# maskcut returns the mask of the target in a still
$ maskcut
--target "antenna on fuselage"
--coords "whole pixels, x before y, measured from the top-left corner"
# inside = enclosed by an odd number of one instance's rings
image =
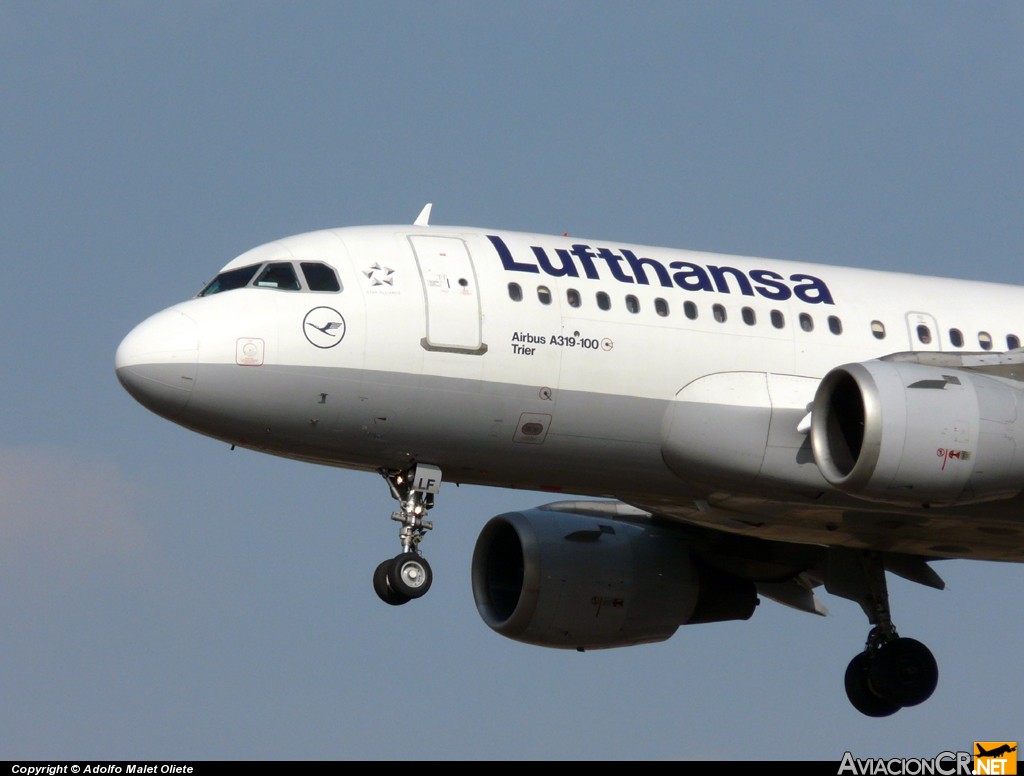
[[[419,226],[429,226],[429,219],[432,207],[432,203],[427,203],[422,210],[414,222],[414,225]]]

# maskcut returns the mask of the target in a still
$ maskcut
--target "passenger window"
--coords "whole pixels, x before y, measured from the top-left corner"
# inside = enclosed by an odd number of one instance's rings
[[[829,316],[828,319],[829,330],[836,335],[840,335],[842,332],[842,323],[840,319],[836,316]]]
[[[581,305],[581,294],[575,289],[569,288],[566,293],[567,295],[567,301],[570,306],[574,308],[579,308]]]
[[[300,265],[308,288],[312,291],[338,292],[342,289],[334,270],[326,264],[314,262],[301,262]]]
[[[806,332],[811,332],[814,328],[813,318],[807,313],[800,313],[799,320],[801,329]]]
[[[517,302],[523,300],[523,294],[521,286],[517,283],[511,281],[508,285],[508,290],[510,299]]]
[[[714,319],[718,322],[723,323],[727,320],[727,314],[726,310],[724,306],[720,304],[714,304],[712,310],[713,308],[713,315]]]
[[[958,329],[954,328],[949,330],[949,338],[952,345],[958,348],[963,347],[964,343],[964,338],[962,332]]]
[[[607,293],[602,291],[597,293],[596,297],[598,306],[602,310],[609,310],[611,307],[610,298]]]
[[[668,316],[669,312],[668,304],[666,300],[662,298],[655,298],[655,310],[658,315],[662,317]]]
[[[752,308],[748,307],[744,307],[741,312],[743,321],[748,325],[752,326],[756,324],[756,316],[755,312]]]
[[[545,305],[550,305],[552,300],[552,295],[550,289],[545,286],[539,286],[537,290],[538,298],[541,303]]]
[[[919,324],[916,328],[917,338],[921,344],[930,344],[932,340],[930,329],[927,325]]]
[[[697,306],[694,302],[690,301],[686,301],[684,304],[684,313],[688,319],[692,320],[696,320],[698,316],[698,310]]]
[[[885,324],[875,319],[871,324],[871,330],[872,334],[875,338],[880,340],[885,338],[886,334]]]
[[[276,288],[282,290],[299,290],[299,285],[294,268],[291,263],[271,263],[266,266],[256,279],[255,283],[256,287]]]
[[[987,351],[992,349],[993,343],[991,335],[987,332],[979,332],[978,337],[979,344],[982,349]]]
[[[1011,334],[1006,337],[1008,351],[1009,350],[1014,350],[1020,348],[1021,345],[1019,337],[1016,335]]]
[[[632,295],[627,295],[625,301],[627,310],[631,313],[635,314],[639,312],[640,308],[639,302],[636,296]]]
[[[770,319],[774,328],[781,329],[785,327],[785,321],[784,314],[778,310],[772,310],[770,314]]]

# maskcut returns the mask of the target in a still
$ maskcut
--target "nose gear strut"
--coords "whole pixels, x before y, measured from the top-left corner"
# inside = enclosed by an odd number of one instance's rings
[[[397,470],[382,468],[377,471],[386,479],[392,495],[399,503],[400,509],[392,513],[391,519],[402,524],[399,533],[402,549],[400,554],[379,564],[373,575],[374,592],[386,603],[397,606],[424,595],[430,588],[432,581],[432,569],[420,553],[419,546],[427,531],[433,528],[432,522],[424,520],[424,516],[434,505],[434,496],[439,490],[442,478],[439,467],[426,464],[419,464],[404,470]]]

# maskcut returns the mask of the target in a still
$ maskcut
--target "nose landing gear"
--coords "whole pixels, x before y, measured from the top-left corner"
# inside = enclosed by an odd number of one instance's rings
[[[423,519],[427,512],[434,504],[434,496],[439,490],[441,482],[441,469],[423,463],[405,470],[379,469],[380,473],[388,483],[392,496],[399,501],[400,509],[392,513],[391,519],[401,523],[399,535],[403,551],[393,558],[385,560],[378,565],[373,576],[374,590],[384,603],[396,606],[425,595],[432,583],[432,569],[419,552],[419,545],[428,530],[432,530],[432,523]]]

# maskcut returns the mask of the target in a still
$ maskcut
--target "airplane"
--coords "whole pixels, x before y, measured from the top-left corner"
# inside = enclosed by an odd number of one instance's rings
[[[996,758],[1008,753],[1016,752],[1017,748],[1016,746],[1011,746],[1008,744],[1002,744],[990,751],[987,750],[979,744],[976,744],[977,752],[977,756],[982,757],[991,757]]]
[[[819,616],[828,613],[816,590],[859,603],[870,623],[869,635],[843,676],[848,699],[861,714],[882,718],[927,701],[938,684],[938,664],[925,644],[896,632],[889,601],[887,573],[936,589],[945,587],[930,562],[953,558],[1017,562],[1024,560],[1024,349],[1024,287],[551,235],[430,224],[430,203],[410,225],[349,226],[303,233],[255,247],[227,263],[197,295],[153,315],[131,330],[116,349],[115,374],[130,396],[161,417],[233,447],[382,476],[395,501],[401,551],[372,571],[373,588],[384,603],[398,607],[426,594],[434,576],[421,547],[443,482],[569,494],[573,497],[493,517],[481,528],[472,557],[473,598],[484,623],[504,637],[535,645],[583,651],[665,641],[682,625],[749,619],[763,598]]]

